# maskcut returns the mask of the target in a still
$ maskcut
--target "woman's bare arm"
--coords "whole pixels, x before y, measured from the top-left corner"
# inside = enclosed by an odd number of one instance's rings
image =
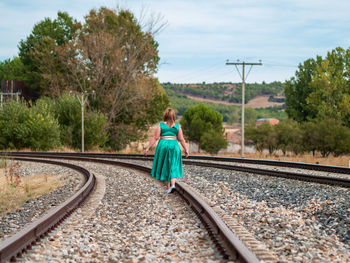
[[[178,140],[181,144],[185,151],[185,156],[188,157],[189,155],[189,151],[186,144],[184,139],[183,134],[181,127],[182,126],[180,126],[177,137]]]
[[[161,125],[158,125],[155,131],[154,135],[150,141],[148,146],[147,147],[144,152],[144,155],[147,156],[149,150],[159,138],[160,136],[161,131],[160,126]]]

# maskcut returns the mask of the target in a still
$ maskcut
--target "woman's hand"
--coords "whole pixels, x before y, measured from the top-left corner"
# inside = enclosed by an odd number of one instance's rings
[[[149,149],[146,148],[144,152],[144,156],[147,156]]]
[[[187,158],[189,155],[188,151],[185,151],[185,157]]]

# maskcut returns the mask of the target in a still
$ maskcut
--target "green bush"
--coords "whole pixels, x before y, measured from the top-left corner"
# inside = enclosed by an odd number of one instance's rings
[[[277,150],[278,149],[276,132],[275,127],[268,123],[263,123],[257,127],[247,126],[245,134],[245,143],[254,145],[257,151],[261,152],[265,149],[268,149],[269,153],[269,154],[273,154],[275,150]]]
[[[0,145],[1,149],[18,149],[28,147],[28,141],[29,131],[27,126],[26,128],[25,122],[29,116],[29,110],[27,106],[23,102],[17,103],[14,101],[9,101],[8,104],[4,103],[0,109]]]
[[[57,119],[60,125],[61,137],[61,143],[66,146],[76,148],[80,148],[81,142],[81,107],[79,102],[76,97],[69,94],[64,94],[54,101],[52,101],[53,108],[52,106],[53,113]]]
[[[202,135],[201,140],[200,147],[207,152],[211,154],[217,154],[221,149],[226,148],[227,148],[228,144],[228,143],[224,137],[223,138],[222,134],[213,130],[211,130],[206,132]]]
[[[331,154],[337,156],[350,153],[350,129],[342,125],[339,120],[331,119],[320,119],[318,120],[314,120],[307,125],[303,126],[311,126],[306,130],[310,131],[312,127],[314,128],[312,136],[312,140],[315,150],[320,152],[323,157],[326,157]],[[310,132],[304,134],[304,141],[310,140],[311,137],[305,137],[310,135]]]
[[[207,132],[214,132],[217,139],[220,135],[224,141],[225,139],[223,136],[224,129],[222,123],[222,119],[223,119],[222,115],[218,112],[202,104],[201,104],[194,107],[187,109],[184,114],[180,122],[181,123],[184,135],[188,140],[198,143],[198,152],[201,146],[205,144],[202,143],[202,136]]]
[[[25,126],[30,130],[28,140],[29,148],[33,150],[41,150],[45,151],[56,148],[60,145],[60,133],[58,121],[49,113],[38,112],[34,107],[29,115],[28,119],[25,122]]]
[[[94,112],[90,112],[86,117],[85,119],[84,126],[85,127],[84,131],[85,135],[84,137],[85,145],[85,149],[90,149],[96,146],[104,146],[108,139],[108,135],[106,131],[104,131],[104,130],[107,120],[106,116],[105,116],[101,113]],[[78,145],[75,145],[76,147],[77,148],[81,146],[81,140]],[[81,134],[77,137],[81,139]]]
[[[28,108],[25,102],[21,102],[17,103],[11,100],[9,103],[4,105],[0,110],[0,147],[3,149],[16,149],[29,148],[33,150],[48,150],[56,147],[60,145],[59,134],[59,127],[58,123],[55,119],[49,112],[42,108],[34,106],[32,108]]]
[[[55,100],[48,98],[42,98],[37,101],[37,106],[50,112],[57,120],[59,124],[61,144],[78,149],[81,149],[81,105],[76,97],[65,92],[62,96]],[[86,150],[90,149],[96,146],[103,146],[108,139],[108,134],[104,129],[106,125],[107,119],[103,114],[93,111],[85,111],[84,120],[84,145]]]
[[[305,150],[302,144],[302,133],[300,129],[300,125],[295,121],[291,119],[286,119],[275,126],[275,133],[277,141],[277,148],[282,151],[285,156],[287,151],[288,151],[292,152],[296,154],[302,153]]]
[[[65,145],[69,147],[81,148],[81,109],[80,104],[76,98],[68,94],[65,94],[56,100],[48,98],[42,98],[37,100],[36,104],[29,108],[26,103],[22,101],[18,103],[11,101],[3,105],[0,109],[0,149],[19,149],[28,148],[34,150],[42,150],[44,151],[56,148],[61,145]],[[105,129],[107,119],[103,114],[96,112],[87,112],[85,115],[85,121],[84,125],[85,131],[85,149],[90,149],[96,146],[104,146],[109,137]]]

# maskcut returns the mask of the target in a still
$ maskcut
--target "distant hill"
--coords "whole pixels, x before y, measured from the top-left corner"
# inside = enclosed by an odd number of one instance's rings
[[[196,100],[208,101],[215,103],[232,104],[230,105],[240,104],[242,100],[242,87],[241,83],[227,83],[223,82],[219,83],[204,83],[206,82],[195,84],[177,84],[167,82],[169,83],[161,83],[167,93],[172,92],[179,94],[186,95],[190,98]],[[268,83],[262,82],[264,83],[250,83],[246,84],[245,93],[246,104],[247,103],[254,98],[261,96],[268,99],[271,103],[265,107],[268,107],[275,105],[280,105],[285,102],[284,95],[284,87],[282,82],[276,82]]]
[[[241,102],[231,102],[227,100],[211,98],[208,96],[208,88],[210,84],[182,84],[162,83],[165,91],[170,100],[171,107],[176,110],[178,116],[182,116],[187,109],[200,104],[204,104],[217,111],[222,114],[224,122],[233,123],[238,123],[240,120],[240,116]],[[285,106],[283,94],[283,89],[277,88],[281,86],[276,85],[271,88],[272,92],[267,94],[263,94],[268,91],[268,88],[264,88],[264,90],[256,93],[257,95],[251,99],[246,104],[246,106],[252,108],[256,114],[256,118],[276,118],[281,121],[288,116],[284,110]],[[207,89],[203,89],[202,95],[190,95],[188,87],[200,89],[198,85],[204,85]],[[240,85],[230,83],[223,83],[228,87],[232,87],[232,90]],[[263,84],[256,84],[262,86],[259,88],[263,88]],[[266,84],[267,86],[272,84]],[[279,96],[275,96],[276,93]],[[221,89],[217,87],[217,89]]]

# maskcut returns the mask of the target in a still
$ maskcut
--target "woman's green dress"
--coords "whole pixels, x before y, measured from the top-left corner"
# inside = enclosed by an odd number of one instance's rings
[[[158,143],[155,153],[153,163],[151,174],[155,179],[165,181],[169,181],[173,178],[182,178],[183,176],[182,159],[181,150],[177,140],[162,139],[162,137]],[[173,127],[169,128],[163,121],[160,125],[161,131],[160,136],[177,136],[179,129],[179,125],[177,122]]]

